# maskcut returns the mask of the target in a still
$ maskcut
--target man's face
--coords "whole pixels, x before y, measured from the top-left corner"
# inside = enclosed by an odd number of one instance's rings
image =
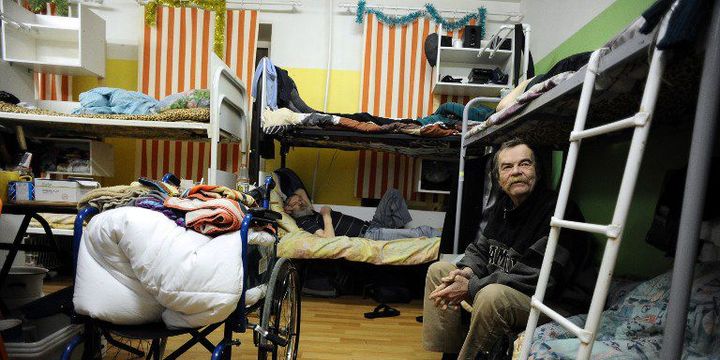
[[[309,208],[309,204],[306,203],[301,196],[297,195],[291,195],[287,200],[284,206],[284,211],[288,214],[294,217],[306,215],[308,212],[312,213]]]
[[[499,183],[505,193],[507,193],[516,206],[526,199],[533,190],[536,183],[536,177],[535,158],[533,152],[528,146],[523,144],[502,150],[498,155],[498,161]]]

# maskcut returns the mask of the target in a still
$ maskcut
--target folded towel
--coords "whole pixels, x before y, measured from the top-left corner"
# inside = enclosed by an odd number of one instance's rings
[[[216,235],[239,230],[244,214],[239,203],[233,200],[222,198],[205,201],[198,199],[191,199],[174,197],[170,197],[164,203],[165,207],[175,209],[186,212],[185,217],[186,227],[191,228],[200,233],[207,235]]]

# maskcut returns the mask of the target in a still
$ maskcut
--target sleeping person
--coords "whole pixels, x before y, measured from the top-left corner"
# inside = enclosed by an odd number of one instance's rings
[[[295,219],[298,226],[306,231],[322,237],[346,236],[353,237],[361,237],[376,240],[390,240],[407,238],[430,237],[436,237],[441,235],[440,231],[429,226],[421,226],[413,228],[404,228],[402,227],[412,220],[406,204],[399,191],[395,189],[389,189],[384,195],[377,207],[372,220],[368,222],[333,210],[327,206],[323,206],[319,213],[314,210],[306,195],[296,192],[287,197],[284,207],[284,211]]]

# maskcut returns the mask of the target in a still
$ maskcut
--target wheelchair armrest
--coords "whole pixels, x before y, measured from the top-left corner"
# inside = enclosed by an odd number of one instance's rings
[[[270,222],[276,221],[282,218],[281,214],[275,211],[269,209],[259,208],[249,208],[249,213],[253,215],[253,220],[262,220]]]

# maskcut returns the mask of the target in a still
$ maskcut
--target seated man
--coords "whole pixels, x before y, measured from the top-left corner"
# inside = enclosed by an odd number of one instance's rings
[[[430,266],[426,279],[423,319],[423,343],[426,350],[446,353],[442,359],[484,359],[502,337],[510,333],[524,330],[530,311],[530,297],[534,293],[550,229],[550,219],[554,213],[557,195],[539,184],[540,176],[535,155],[529,146],[519,139],[513,139],[502,144],[494,158],[494,177],[504,192],[494,207],[489,210],[487,226],[467,248],[463,259],[456,265],[446,262],[436,262]],[[581,251],[588,246],[586,234],[565,230],[557,248],[546,298],[558,293],[582,260]],[[469,327],[461,319],[461,312],[457,305],[464,300],[473,305]],[[566,219],[581,219],[579,209],[569,202],[566,212]],[[565,242],[569,236],[573,242]]]
[[[346,236],[353,237],[362,237],[374,240],[390,240],[406,238],[429,237],[438,237],[442,232],[429,226],[421,226],[409,229],[401,228],[412,220],[406,204],[399,191],[390,188],[384,195],[376,209],[373,219],[369,222],[335,211],[327,206],[323,206],[319,213],[315,212],[307,197],[297,193],[290,195],[285,202],[284,211],[295,219],[299,227],[306,231],[322,237]]]

